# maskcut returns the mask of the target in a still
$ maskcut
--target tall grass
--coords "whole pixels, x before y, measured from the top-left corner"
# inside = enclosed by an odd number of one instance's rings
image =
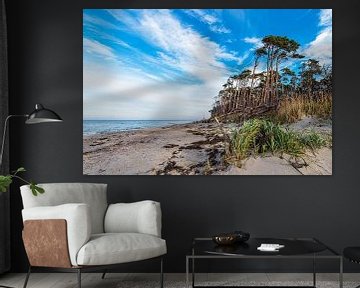
[[[292,131],[284,128],[279,124],[263,119],[252,119],[245,122],[244,123],[241,128],[234,130],[232,133],[228,158],[234,158],[237,160],[241,160],[255,154],[272,153],[285,153],[297,157],[303,155],[307,149],[316,149],[321,147],[327,145],[326,139],[314,132],[301,133]]]
[[[280,100],[278,107],[274,115],[274,120],[280,123],[292,123],[297,121],[304,116],[314,116],[325,119],[331,118],[332,112],[332,95],[329,93],[325,93],[314,97],[310,97],[307,95],[298,95],[291,97],[286,97]]]

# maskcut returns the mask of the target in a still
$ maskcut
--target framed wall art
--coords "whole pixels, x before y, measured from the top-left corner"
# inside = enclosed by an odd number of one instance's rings
[[[84,9],[83,14],[83,173],[87,175],[332,175],[332,9]]]

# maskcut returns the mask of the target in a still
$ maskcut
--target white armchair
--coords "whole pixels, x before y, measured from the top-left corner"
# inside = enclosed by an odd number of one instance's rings
[[[159,257],[161,264],[161,287],[163,287],[163,281],[162,256],[167,253],[166,241],[161,238],[161,213],[160,204],[150,200],[126,204],[107,204],[106,184],[78,183],[55,183],[53,184],[39,184],[46,190],[43,195],[33,196],[28,185],[22,186],[21,191],[24,208],[22,212],[24,224],[23,237],[25,247],[30,264],[29,270],[24,284],[25,288],[32,270],[43,267],[78,273],[78,287],[81,288],[81,271],[107,270],[118,264],[149,259]]]

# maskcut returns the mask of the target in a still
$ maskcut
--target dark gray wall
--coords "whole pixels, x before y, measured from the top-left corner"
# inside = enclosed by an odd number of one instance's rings
[[[25,127],[22,121],[13,121],[11,125],[11,161],[12,169],[22,165],[30,171],[27,176],[39,182],[104,182],[109,184],[109,202],[153,199],[161,202],[163,211],[163,234],[168,244],[168,255],[165,267],[166,271],[177,272],[184,271],[185,255],[194,236],[208,236],[220,231],[243,229],[256,236],[295,237],[317,237],[340,251],[345,245],[360,245],[360,192],[358,187],[360,182],[359,167],[360,114],[359,110],[360,96],[356,86],[358,82],[359,57],[355,56],[359,48],[359,19],[360,4],[359,0],[345,1],[301,1],[299,8],[311,8],[329,7],[334,9],[334,73],[335,83],[334,116],[334,161],[333,176],[327,177],[275,177],[225,177],[206,177],[82,176],[82,8],[108,8],[211,7],[278,8],[295,6],[298,1],[261,0],[235,1],[191,1],[157,0],[153,1],[69,0],[34,0],[28,1],[12,0],[8,2],[10,73],[10,107],[12,113],[25,113],[31,110],[34,104],[40,102],[57,111],[65,120],[62,125],[38,125]],[[15,183],[11,190],[12,232],[12,271],[24,271],[27,263],[21,239],[21,199]],[[154,271],[157,267],[154,263],[125,266],[126,271]],[[286,267],[284,263],[277,265],[268,265],[258,262],[245,266],[275,270]],[[221,267],[209,266],[225,270],[237,266],[230,263]],[[345,269],[359,269],[359,266],[349,265]]]

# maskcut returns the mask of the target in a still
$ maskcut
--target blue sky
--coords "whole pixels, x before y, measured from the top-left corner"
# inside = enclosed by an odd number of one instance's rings
[[[84,119],[157,120],[195,120],[207,118],[215,97],[228,77],[252,66],[254,49],[260,45],[262,37],[271,34],[285,36],[295,40],[301,44],[300,53],[310,58],[315,58],[330,65],[332,57],[332,11],[311,9],[177,9],[173,10],[141,9],[136,10],[118,9],[113,10],[101,9],[85,9],[83,14],[83,93]],[[300,62],[288,62],[283,65],[295,68]],[[263,68],[264,63],[260,63],[259,69]]]

